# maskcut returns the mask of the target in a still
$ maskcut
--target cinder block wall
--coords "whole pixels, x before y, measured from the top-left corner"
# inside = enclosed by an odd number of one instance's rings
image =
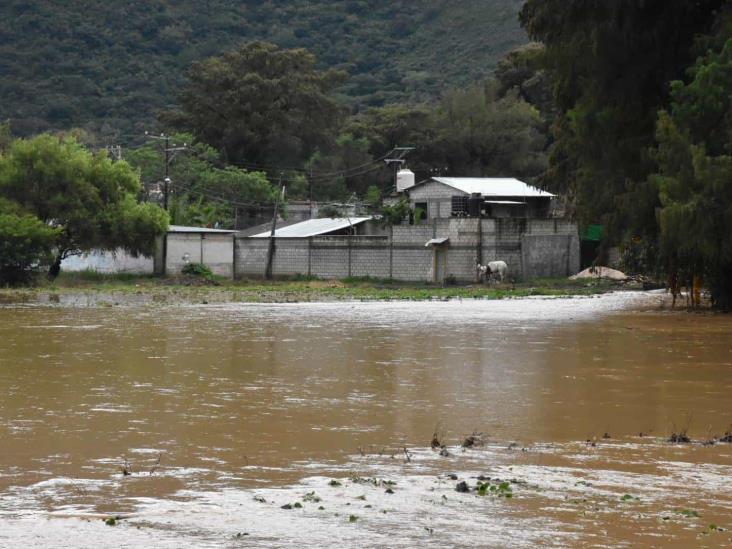
[[[450,219],[434,219],[422,225],[410,226],[392,226],[387,236],[321,237],[298,239],[277,238],[272,270],[275,275],[310,275],[325,278],[365,277],[386,278],[408,281],[433,281],[434,249],[424,245],[433,238],[449,238],[445,255],[444,274],[463,282],[476,281],[476,262],[505,261],[509,267],[510,276],[517,279],[537,277],[567,276],[579,270],[579,242],[576,224],[563,220],[551,220],[454,218]],[[236,277],[263,276],[269,239],[237,238],[235,246]]]

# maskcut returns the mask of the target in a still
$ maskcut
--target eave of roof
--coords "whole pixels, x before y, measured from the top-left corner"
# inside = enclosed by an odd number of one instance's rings
[[[311,219],[275,230],[275,238],[305,238],[325,234],[357,225],[364,222],[372,219],[372,217],[354,217],[350,218],[327,218]],[[251,236],[251,238],[269,238],[271,235],[271,230]]]
[[[408,192],[418,186],[434,181],[449,186],[467,194],[479,193],[484,197],[533,197],[550,198],[556,195],[537,188],[515,178],[490,178],[434,177],[421,182],[407,190]]]
[[[193,227],[185,226],[171,225],[167,228],[169,233],[210,233],[227,234],[231,234],[237,232],[233,230],[215,229],[201,227]]]

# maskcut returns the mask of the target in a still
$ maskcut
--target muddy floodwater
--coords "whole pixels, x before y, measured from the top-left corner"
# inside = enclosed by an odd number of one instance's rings
[[[535,547],[649,547],[732,546],[732,443],[704,444],[725,434],[732,420],[732,317],[669,311],[658,293],[617,293],[595,298],[428,302],[94,306],[15,304],[0,305],[0,547]],[[671,444],[668,436],[685,431],[692,443]],[[430,448],[434,434],[444,448]]]

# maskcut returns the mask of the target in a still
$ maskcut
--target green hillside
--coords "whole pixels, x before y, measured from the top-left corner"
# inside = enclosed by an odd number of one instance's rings
[[[6,0],[0,4],[0,78],[0,119],[10,119],[15,133],[25,135],[48,129],[83,127],[110,141],[129,142],[153,126],[158,110],[174,104],[187,67],[193,62],[234,48],[246,41],[261,39],[286,47],[304,47],[315,53],[323,67],[344,68],[351,76],[340,92],[354,108],[400,101],[419,101],[438,96],[444,89],[475,81],[490,72],[502,54],[527,40],[516,19],[523,0],[252,0],[241,2],[226,0],[106,0],[95,2],[80,0]]]

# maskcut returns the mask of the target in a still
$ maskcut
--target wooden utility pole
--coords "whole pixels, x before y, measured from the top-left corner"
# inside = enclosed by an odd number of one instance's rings
[[[276,225],[280,199],[280,195],[284,193],[284,187],[282,183],[282,174],[280,174],[279,183],[279,190],[276,196],[271,228],[270,238],[268,247],[267,258],[265,273],[265,279],[270,280],[272,279],[273,258],[274,254]]]
[[[168,134],[162,133],[158,136],[152,135],[145,131],[146,138],[161,140],[164,142],[164,169],[163,192],[163,207],[166,212],[168,211],[168,200],[171,180],[169,176],[169,169],[170,163],[177,152],[187,150],[187,145],[185,142],[182,147],[170,146],[170,139]],[[162,274],[166,275],[167,257],[168,248],[167,243],[167,233],[163,235],[162,250]]]

